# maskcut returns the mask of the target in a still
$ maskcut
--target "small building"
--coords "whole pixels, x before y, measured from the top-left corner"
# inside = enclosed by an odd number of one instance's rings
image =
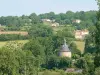
[[[67,43],[66,45],[66,40],[64,38],[64,44],[63,44],[59,53],[59,56],[62,57],[67,57],[71,58],[71,54],[72,55],[70,50],[69,49]]]
[[[55,27],[59,26],[59,23],[51,23],[53,24],[50,26]]]
[[[75,33],[75,38],[77,39],[81,39],[81,40],[85,38],[85,36],[89,34],[89,31],[87,30],[76,30]]]
[[[75,19],[77,20],[73,20],[73,23],[80,23],[82,21],[79,19]]]
[[[43,22],[53,22],[49,19],[42,19]]]

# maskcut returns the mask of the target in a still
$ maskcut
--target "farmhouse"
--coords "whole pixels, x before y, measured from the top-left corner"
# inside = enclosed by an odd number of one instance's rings
[[[52,27],[56,27],[59,26],[59,23],[56,22],[51,24]]]
[[[42,22],[46,22],[53,23],[55,22],[55,19],[52,20],[48,19],[42,19]]]
[[[42,19],[43,22],[53,22],[49,19]]]
[[[77,39],[81,39],[81,40],[85,38],[85,36],[89,34],[89,31],[87,30],[76,30],[75,33],[75,38]]]

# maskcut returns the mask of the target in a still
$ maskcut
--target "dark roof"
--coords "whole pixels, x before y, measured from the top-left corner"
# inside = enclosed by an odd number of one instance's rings
[[[66,45],[66,40],[64,38],[64,44],[62,45],[61,52],[70,52],[70,51],[67,44]]]

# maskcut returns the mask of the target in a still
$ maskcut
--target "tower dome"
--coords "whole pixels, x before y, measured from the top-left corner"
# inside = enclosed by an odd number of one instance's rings
[[[62,46],[61,51],[64,52],[70,52],[70,51],[67,44],[66,45],[66,40],[64,38],[64,44]]]
[[[61,48],[59,55],[62,57],[71,57],[71,53],[70,48],[69,50],[67,43],[66,45],[66,40],[64,38],[64,43]]]

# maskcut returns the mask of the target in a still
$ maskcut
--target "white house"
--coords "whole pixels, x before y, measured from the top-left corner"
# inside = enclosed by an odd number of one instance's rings
[[[42,19],[43,22],[53,22],[49,19]]]
[[[75,19],[77,20],[73,20],[73,23],[80,23],[82,21],[79,19]]]
[[[51,25],[52,27],[56,27],[59,26],[59,23],[52,23]]]

